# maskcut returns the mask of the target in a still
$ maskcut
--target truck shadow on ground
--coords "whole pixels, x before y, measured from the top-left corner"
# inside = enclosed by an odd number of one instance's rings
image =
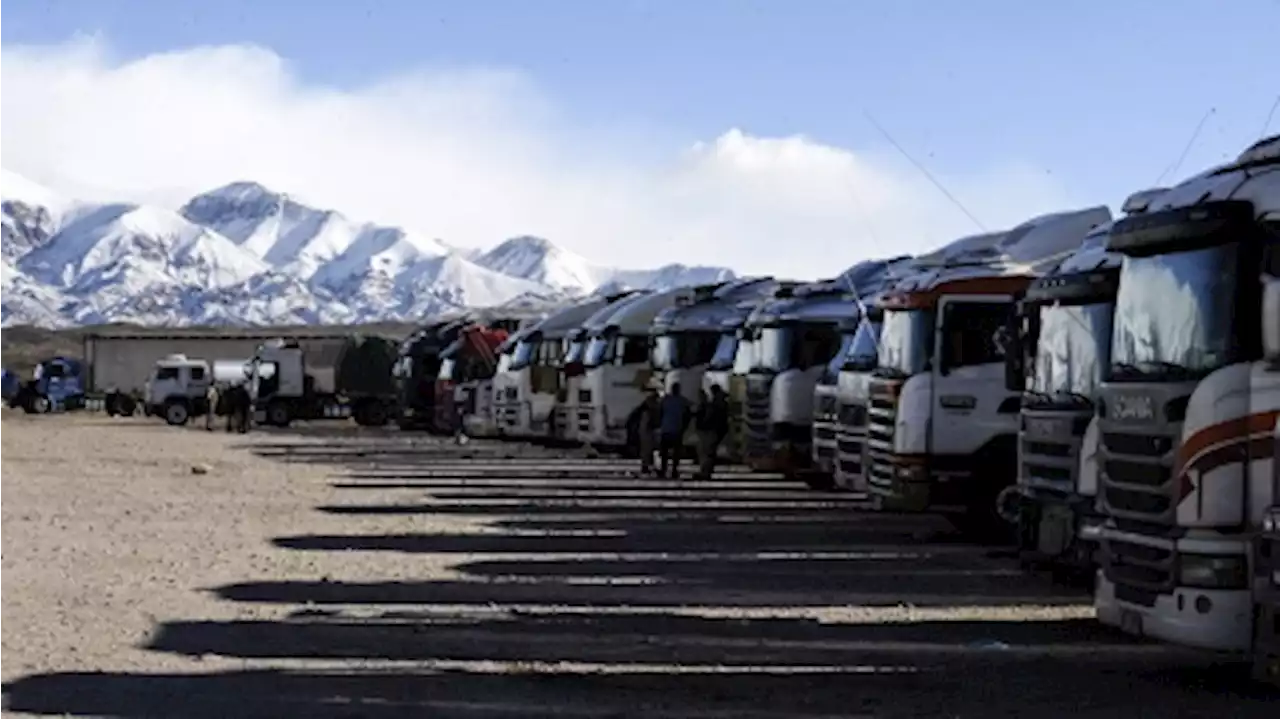
[[[437,475],[351,473],[342,482],[355,486],[408,483],[428,499],[408,505],[328,505],[318,508],[331,516],[437,514],[482,517],[485,533],[284,536],[272,540],[279,549],[313,552],[385,551],[452,557],[451,577],[434,581],[251,580],[210,589],[221,600],[283,608],[285,619],[175,621],[158,625],[144,648],[210,663],[215,672],[184,674],[69,672],[24,677],[5,685],[7,711],[125,717],[451,717],[474,718],[599,717],[781,719],[968,717],[1274,717],[1277,697],[1249,683],[1247,667],[1236,661],[1131,640],[1076,616],[1089,597],[1023,574],[986,556],[984,547],[933,540],[939,521],[858,511],[844,500],[750,484],[723,493],[629,480],[616,464],[586,462],[537,486],[520,481],[535,462],[466,459],[423,452]],[[369,460],[331,452],[315,461],[352,467]],[[1014,604],[1043,606],[1036,616],[1013,621]]]
[[[360,620],[305,611],[283,621],[181,622],[161,625],[148,648],[193,657],[221,657],[244,660],[348,660],[341,671],[275,669],[183,675],[111,673],[62,673],[24,678],[5,686],[8,710],[47,714],[69,713],[119,717],[390,717],[413,716],[486,717],[815,717],[858,716],[879,717],[1152,716],[1211,717],[1273,717],[1275,696],[1247,685],[1243,666],[1106,636],[1086,622],[952,622],[864,625],[830,625],[794,619],[724,619],[663,615],[563,614],[475,618],[456,614],[390,613]],[[350,669],[350,661],[415,661],[415,668]]]

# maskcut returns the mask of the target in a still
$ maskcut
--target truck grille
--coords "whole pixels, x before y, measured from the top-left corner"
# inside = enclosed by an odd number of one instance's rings
[[[839,410],[837,437],[837,459],[840,471],[847,474],[860,476],[863,472],[863,457],[867,428],[867,406],[860,404],[842,403]]]
[[[898,399],[902,386],[901,382],[873,379],[870,386],[870,401],[867,413],[867,461],[866,476],[869,492],[880,495],[892,495],[894,491],[894,472],[892,460]]]
[[[1158,548],[1117,539],[1103,539],[1102,564],[1105,577],[1116,586],[1116,595],[1119,600],[1150,607],[1154,605],[1158,595],[1170,593],[1174,587],[1176,576],[1176,555],[1172,547]]]
[[[1173,476],[1172,465],[1175,442],[1173,436],[1125,432],[1103,432],[1101,440],[1101,486],[1104,505],[1108,513],[1118,519],[1171,527],[1174,523],[1176,507],[1180,499],[1180,488]]]
[[[1092,416],[1092,410],[1085,412],[1070,410],[1024,410],[1021,417],[1019,483],[1033,496],[1063,498],[1075,493],[1079,459],[1084,435]]]
[[[749,376],[747,379],[745,409],[746,449],[749,454],[768,454],[770,447],[770,391],[773,377],[763,376]]]

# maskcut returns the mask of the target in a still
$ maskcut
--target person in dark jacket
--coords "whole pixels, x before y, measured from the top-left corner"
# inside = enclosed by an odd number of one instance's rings
[[[226,413],[226,432],[232,432],[233,428],[240,433],[248,433],[251,421],[252,397],[247,387],[242,383],[236,383],[226,389],[225,407]]]
[[[696,421],[698,439],[699,471],[695,478],[700,479],[710,479],[713,473],[719,445],[728,433],[729,425],[729,408],[726,394],[719,385],[712,385],[710,399],[701,404]]]
[[[632,421],[635,428],[637,446],[641,464],[641,473],[646,476],[653,473],[653,464],[657,433],[659,428],[660,418],[660,398],[656,389],[649,389],[646,393],[644,400],[636,409]]]
[[[680,383],[673,383],[667,394],[661,399],[659,415],[659,449],[661,461],[658,475],[665,478],[670,464],[670,478],[679,479],[679,461],[683,443],[683,435],[688,426],[691,413],[690,402],[682,395]]]

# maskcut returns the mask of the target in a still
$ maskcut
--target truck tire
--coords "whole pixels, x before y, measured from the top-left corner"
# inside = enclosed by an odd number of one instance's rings
[[[134,398],[128,395],[122,395],[119,400],[117,407],[117,411],[120,416],[132,417],[137,409],[137,403]]]
[[[286,427],[291,423],[292,417],[288,406],[282,402],[274,402],[267,406],[266,415],[267,424],[278,427]]]
[[[171,400],[165,403],[164,412],[164,416],[167,423],[172,426],[181,426],[186,425],[191,415],[190,409],[185,402],[177,400]]]
[[[49,413],[52,409],[52,403],[46,396],[35,394],[30,397],[28,402],[24,408],[27,413],[38,414],[42,414]]]

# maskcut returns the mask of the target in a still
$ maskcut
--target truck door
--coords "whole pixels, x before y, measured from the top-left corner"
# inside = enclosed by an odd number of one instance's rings
[[[940,470],[949,456],[958,459],[972,455],[994,438],[1007,433],[1017,433],[1017,411],[1002,415],[998,410],[1007,397],[1014,396],[1006,387],[1004,356],[996,335],[1006,327],[1013,305],[1011,297],[982,295],[944,298],[940,303],[935,343],[935,375],[931,410],[930,453],[938,458]]]

